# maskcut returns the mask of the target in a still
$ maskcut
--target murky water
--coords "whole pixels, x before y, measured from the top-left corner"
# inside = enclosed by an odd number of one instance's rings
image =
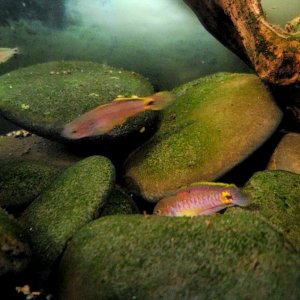
[[[110,1],[96,0],[66,0],[64,12],[64,25],[55,28],[49,27],[47,22],[36,21],[32,18],[24,18],[9,22],[9,26],[0,27],[1,45],[9,47],[16,46],[21,47],[22,55],[18,59],[5,66],[1,66],[0,73],[6,72],[12,69],[40,62],[55,60],[90,60],[136,71],[149,78],[157,89],[168,89],[195,78],[220,71],[244,71],[248,69],[240,60],[217,41],[205,30],[191,10],[180,0],[167,0],[145,1],[131,0],[127,1],[119,0]],[[29,10],[27,5],[23,10]]]
[[[298,0],[288,0],[284,1],[276,0],[262,0],[261,3],[266,14],[268,20],[273,23],[281,26],[282,28],[289,21],[296,17],[300,12],[300,1]]]

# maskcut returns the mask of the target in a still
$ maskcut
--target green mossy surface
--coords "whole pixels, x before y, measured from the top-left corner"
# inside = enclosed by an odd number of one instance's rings
[[[24,229],[17,222],[13,217],[8,214],[4,210],[0,208],[0,276],[6,275],[12,273],[17,273],[23,271],[28,265],[30,261],[31,256],[31,252],[28,243],[28,238]]]
[[[134,214],[139,213],[139,210],[136,204],[130,196],[118,186],[116,186],[112,191],[109,196],[102,210],[101,211],[100,216],[112,215],[119,214]]]
[[[272,155],[268,164],[267,169],[272,170],[283,170],[299,174],[300,176],[300,133],[289,132],[291,133],[286,133],[276,147]]]
[[[9,136],[0,136],[0,156],[1,160],[5,161],[5,160],[9,161],[13,160],[33,162],[47,162],[48,165],[52,165],[64,168],[67,167],[85,157],[84,154],[77,154],[71,151],[72,150],[60,143],[56,142],[34,135],[24,138],[17,138]]]
[[[34,65],[29,67],[19,69],[3,75],[0,78],[0,109],[5,116],[21,126],[29,130],[45,136],[47,135],[58,136],[63,126],[85,112],[90,110],[99,105],[107,103],[111,101],[119,95],[129,96],[134,95],[145,96],[153,93],[153,89],[150,83],[139,74],[105,65],[91,62],[69,61],[62,61],[60,62],[52,62]],[[148,112],[143,114],[142,120],[151,120],[155,114]]]
[[[91,62],[77,62],[64,61],[39,64],[24,68],[19,69],[3,75],[0,78],[0,105],[1,109],[8,110],[13,114],[20,118],[29,119],[33,122],[40,122],[41,116],[46,125],[55,122],[59,122],[63,124],[72,120],[84,112],[89,110],[97,106],[111,101],[118,95],[131,96],[132,94],[147,95],[152,92],[152,88],[151,84],[138,74],[104,65]]]
[[[107,158],[99,156],[91,156],[77,163],[70,167],[60,176],[55,180],[49,188],[34,201],[31,204],[26,210],[21,219],[30,236],[34,255],[37,267],[41,271],[47,273],[48,269],[62,252],[67,242],[78,229],[86,223],[92,220],[104,204],[110,192],[114,185],[115,175],[114,167]]]
[[[256,209],[261,216],[280,233],[300,252],[300,175],[285,171],[275,170],[277,171],[265,171],[256,173],[247,183],[244,188],[245,192],[250,194]]]
[[[202,78],[183,85],[173,90],[175,97],[175,103],[165,110],[162,125],[156,135],[148,143],[137,150],[128,160],[125,175],[133,192],[139,193],[148,200],[155,202],[162,197],[185,185],[198,181],[208,181],[215,180],[247,157],[265,141],[275,130],[281,119],[281,112],[273,101],[269,92],[255,75],[220,73],[215,75]]]
[[[30,203],[63,171],[62,167],[52,165],[44,162],[22,161],[11,160],[9,161],[0,159],[0,206],[5,207],[14,207],[20,205],[25,205]]]
[[[60,264],[58,281],[59,299],[215,299],[298,299],[300,295],[299,277],[300,273],[300,257],[285,247],[284,239],[264,221],[247,211],[233,208],[234,213],[198,218],[175,218],[148,216],[112,216],[101,218],[88,224],[75,235],[66,250]]]

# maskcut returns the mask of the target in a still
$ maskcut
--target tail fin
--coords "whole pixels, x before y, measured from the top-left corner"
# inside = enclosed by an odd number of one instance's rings
[[[171,93],[167,91],[162,91],[164,92],[159,92],[147,97],[147,104],[145,108],[147,110],[161,110],[165,108],[169,105],[170,105],[174,98],[172,94]],[[146,100],[145,98],[144,102]]]

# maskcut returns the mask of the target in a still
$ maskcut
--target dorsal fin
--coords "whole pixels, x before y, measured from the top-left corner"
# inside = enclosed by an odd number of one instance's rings
[[[202,181],[204,182],[196,182],[189,185],[190,187],[207,186],[217,187],[232,188],[236,188],[238,187],[234,184],[232,184],[217,182],[208,182]]]

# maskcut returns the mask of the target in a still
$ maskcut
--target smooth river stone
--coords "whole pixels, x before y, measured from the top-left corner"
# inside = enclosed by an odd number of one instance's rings
[[[292,172],[300,174],[300,133],[287,133],[282,139],[276,148],[274,152],[268,165],[268,169],[273,170],[283,170]]]
[[[148,80],[136,73],[92,62],[66,61],[44,63],[18,69],[0,76],[0,113],[20,127],[44,137],[65,142],[76,142],[60,136],[64,125],[86,112],[100,105],[109,103],[119,95],[127,97],[132,95],[147,96],[153,93],[153,88]],[[93,137],[88,140],[89,142],[96,141],[111,143],[120,139],[123,144],[125,138],[129,139],[135,137],[134,141],[138,139],[142,141],[153,132],[161,114],[153,111],[147,111],[133,118],[104,135]],[[139,131],[144,127],[143,132]]]
[[[198,181],[211,181],[217,179],[242,161],[257,149],[274,132],[281,120],[282,113],[273,100],[268,90],[256,75],[220,73],[215,75],[199,79],[183,85],[173,90],[176,99],[173,105],[166,110],[161,128],[151,140],[130,156],[125,167],[125,178],[132,192],[141,195],[149,201],[156,202],[162,197],[171,193],[183,186]]]
[[[113,165],[107,158],[100,156],[91,156],[78,162],[70,167],[51,184],[48,189],[29,205],[21,218],[22,223],[30,236],[34,259],[34,268],[41,277],[46,278],[49,274],[55,261],[63,251],[67,242],[78,229],[88,222],[92,220],[98,215],[99,211],[104,205],[108,197],[114,186],[115,176],[115,171]]]
[[[68,245],[61,261],[56,286],[58,290],[57,299],[67,300],[80,299],[150,299],[268,299],[299,299],[300,295],[299,279],[300,273],[300,256],[286,247],[283,237],[264,221],[258,218],[256,214],[242,209],[231,208],[231,213],[194,218],[183,217],[179,218],[134,215],[128,216],[123,215],[103,217],[88,224],[76,233]]]
[[[63,172],[64,168],[44,162],[15,160],[8,160],[0,159],[0,206],[7,208],[14,208],[26,206],[42,193],[45,188],[58,176]]]
[[[246,184],[243,190],[251,196],[253,209],[267,222],[275,229],[282,234],[287,241],[291,244],[294,249],[300,252],[300,175],[286,171],[276,170],[271,171],[264,171],[255,173]]]

